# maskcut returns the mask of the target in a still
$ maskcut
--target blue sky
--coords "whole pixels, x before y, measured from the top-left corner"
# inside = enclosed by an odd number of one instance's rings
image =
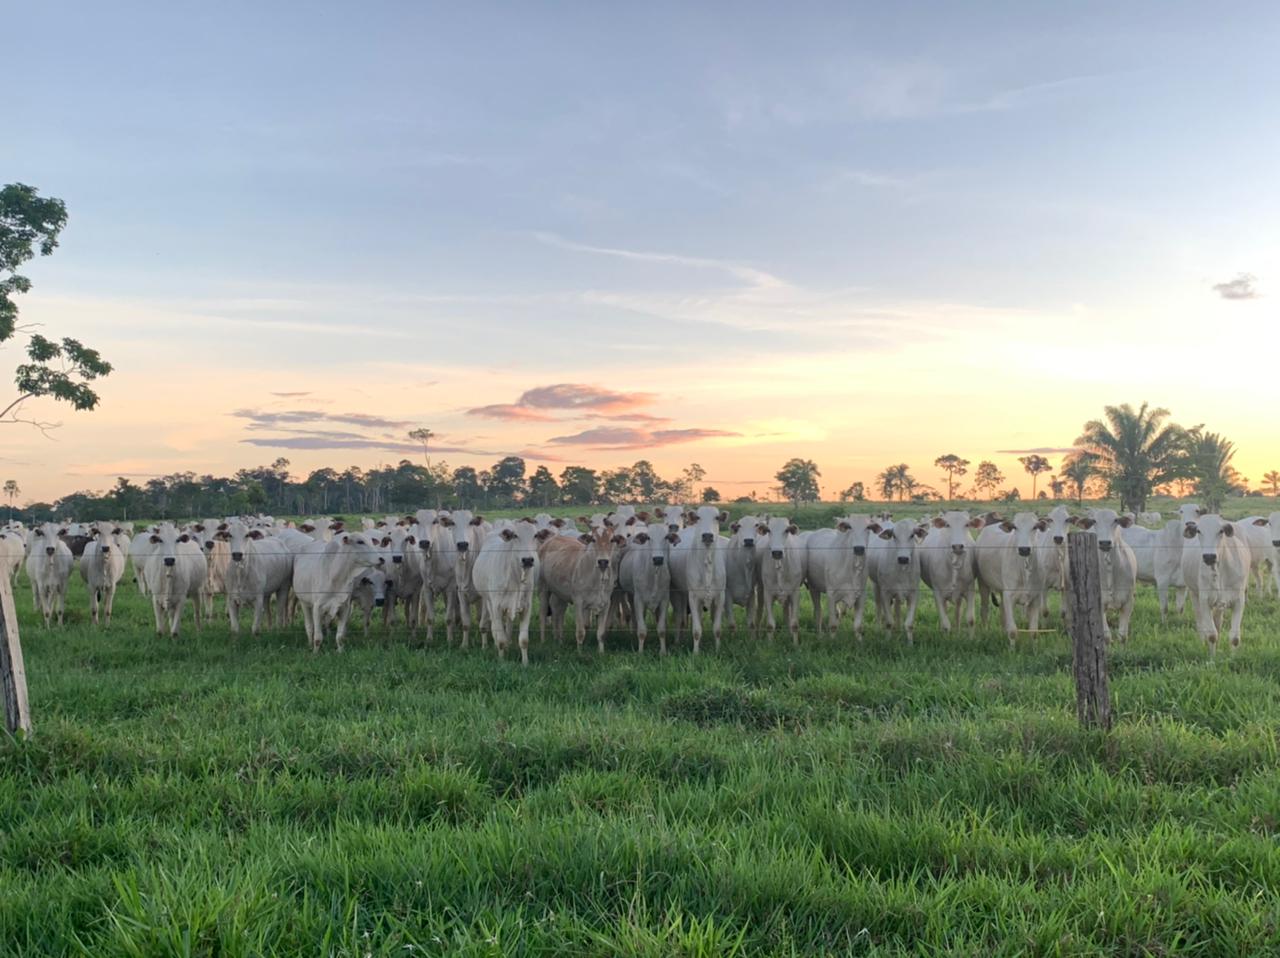
[[[267,408],[291,391],[312,412],[331,407],[433,425],[461,452],[545,451],[569,428],[466,414],[543,386],[567,383],[652,396],[645,413],[706,434],[704,442],[651,440],[655,461],[711,460],[725,479],[754,480],[794,453],[824,461],[833,488],[905,456],[928,479],[927,462],[954,443],[974,459],[1023,443],[1064,445],[1104,402],[1148,399],[1229,433],[1260,466],[1266,427],[1254,405],[1176,367],[1204,328],[1264,351],[1279,344],[1268,294],[1277,256],[1277,6],[1240,4],[1222,11],[1196,4],[598,4],[54,3],[9,12],[8,72],[19,79],[0,146],[4,182],[23,180],[67,201],[72,218],[57,256],[34,265],[24,315],[98,345],[120,366],[93,418],[67,417],[56,447],[27,438],[12,459],[73,473],[63,484],[104,485],[115,470],[232,469],[269,456],[234,410]],[[1225,299],[1211,287],[1253,273],[1255,298]],[[350,461],[316,435],[309,465]],[[168,390],[187,395],[183,408],[149,408],[143,397]],[[627,458],[618,451],[582,444],[577,457],[604,464]]]

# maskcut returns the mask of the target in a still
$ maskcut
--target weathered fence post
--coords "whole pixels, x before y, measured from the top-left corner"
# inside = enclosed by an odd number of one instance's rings
[[[1097,539],[1094,532],[1071,532],[1068,536],[1069,587],[1064,599],[1069,605],[1071,616],[1070,631],[1073,641],[1073,669],[1077,695],[1077,717],[1084,727],[1111,728],[1111,713],[1107,667],[1107,645],[1105,637]]]
[[[20,731],[29,736],[32,730],[27,693],[25,670],[19,636],[17,619],[10,582],[7,574],[0,573],[0,696],[2,700],[6,730],[12,735]]]

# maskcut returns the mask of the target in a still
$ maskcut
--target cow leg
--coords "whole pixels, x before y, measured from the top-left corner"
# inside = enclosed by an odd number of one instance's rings
[[[948,615],[946,606],[947,600],[944,594],[939,590],[934,589],[933,594],[939,617],[940,629],[945,634],[949,634],[951,630],[951,623]]]
[[[525,597],[525,604],[523,609],[519,627],[518,640],[520,648],[522,666],[528,667],[529,628],[533,605],[531,593]]]
[[[587,622],[589,618],[589,613],[584,607],[582,603],[575,602],[573,607],[574,613],[575,639],[578,651],[581,652],[586,633]]]
[[[822,593],[817,589],[811,585],[808,589],[813,609],[813,615],[816,637],[820,638],[823,636],[824,626],[822,615]],[[835,603],[829,602],[829,606],[833,606]]]
[[[488,613],[489,626],[492,633],[495,652],[498,658],[504,659],[509,640],[507,630],[506,616],[501,609],[491,609],[488,599],[483,603]],[[483,637],[481,643],[483,647]]]
[[[765,590],[763,594],[763,601],[766,612],[767,624],[767,637],[771,641],[775,638],[776,630],[776,624],[774,608],[774,596],[770,590]]]
[[[336,650],[340,652],[344,651],[344,641],[346,629],[350,613],[351,603],[348,601],[342,604],[338,611],[336,618],[335,641]]]
[[[226,595],[226,607],[228,616],[230,631],[234,634],[238,635],[239,629],[240,607],[240,603],[236,593],[228,591]]]
[[[1232,604],[1232,612],[1229,635],[1231,647],[1233,651],[1239,647],[1241,639],[1241,625],[1245,603],[1245,598],[1242,593],[1236,597]]]
[[[1016,624],[1014,611],[1015,601],[1015,594],[1014,590],[1004,589],[1002,593],[1002,617],[1004,630],[1009,642],[1011,651],[1016,648]]]
[[[179,635],[181,616],[183,609],[184,602],[183,598],[179,598],[175,603],[170,611],[169,629],[171,638],[176,639]]]
[[[1116,630],[1118,640],[1122,643],[1126,641],[1128,636],[1130,623],[1136,600],[1136,585],[1132,588],[1120,610]]]
[[[713,599],[712,606],[712,625],[713,635],[715,642],[716,651],[719,652],[721,644],[723,618],[725,607],[725,598],[722,592],[717,598]]]
[[[658,633],[660,641],[660,651],[662,655],[666,655],[667,649],[666,636],[668,603],[665,598],[660,598],[658,602],[655,614],[656,622],[656,629]]]
[[[159,636],[163,635],[163,618],[161,600],[157,595],[153,594],[152,601],[156,635]]]
[[[643,654],[647,633],[646,607],[642,597],[637,593],[633,605],[634,624],[637,640],[638,652]]]
[[[702,635],[702,613],[703,609],[701,596],[690,593],[688,601],[691,620],[691,631],[693,642],[693,654],[699,654]]]
[[[909,593],[906,599],[906,607],[905,632],[908,645],[912,645],[914,640],[914,627],[919,595],[919,589],[912,589]]]
[[[1169,590],[1170,586],[1168,582],[1162,582],[1158,581],[1156,585],[1159,601],[1160,608],[1161,624],[1165,625],[1167,622],[1169,599]],[[1064,600],[1064,609],[1067,604]]]
[[[605,636],[607,632],[610,616],[611,603],[608,600],[598,612],[597,635],[598,650],[602,655],[605,650]]]
[[[255,637],[259,635],[264,608],[265,598],[261,593],[254,596],[254,611],[251,629],[251,635]]]

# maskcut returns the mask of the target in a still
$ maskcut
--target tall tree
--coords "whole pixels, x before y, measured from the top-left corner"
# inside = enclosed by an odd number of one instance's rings
[[[918,485],[917,481],[911,476],[908,464],[902,463],[888,467],[877,476],[877,486],[886,500],[890,500],[896,497],[900,501],[904,500]]]
[[[1273,497],[1280,496],[1280,471],[1272,470],[1264,474],[1262,478],[1264,483],[1269,486]]]
[[[430,469],[431,465],[429,454],[429,441],[437,435],[427,427],[419,427],[409,431],[407,435],[409,439],[421,443],[424,453],[424,457],[427,468]]]
[[[492,467],[487,484],[487,491],[494,505],[509,506],[517,504],[524,495],[526,464],[523,458],[516,456],[506,456]]]
[[[721,501],[721,494],[714,488],[710,486],[705,486],[701,492],[700,501],[704,503],[716,503]]]
[[[545,507],[555,504],[559,499],[561,490],[549,468],[545,465],[539,465],[528,480],[528,492],[529,502],[536,506]]]
[[[1025,471],[1031,476],[1033,481],[1031,498],[1035,500],[1038,475],[1051,470],[1052,466],[1049,460],[1042,455],[1032,454],[1017,459],[1023,466]]]
[[[1104,419],[1088,421],[1076,443],[1096,458],[1096,471],[1106,480],[1109,492],[1120,499],[1122,510],[1143,511],[1154,487],[1187,474],[1189,470],[1189,462],[1185,452],[1188,431],[1168,421],[1169,411],[1162,408],[1151,408],[1145,402],[1136,410],[1129,404],[1104,407]]]
[[[1199,426],[1187,432],[1186,449],[1189,461],[1189,471],[1194,482],[1196,494],[1203,499],[1203,503],[1210,512],[1220,512],[1224,499],[1241,484],[1241,477],[1230,464],[1235,452],[1234,444],[1218,433],[1203,431]]]
[[[818,482],[820,472],[814,461],[797,458],[792,458],[785,463],[775,476],[783,496],[797,506],[804,502],[816,502],[821,497]]]
[[[455,470],[452,477],[453,491],[459,502],[463,508],[473,508],[480,503],[485,491],[476,468],[468,466],[462,466]]]
[[[1074,490],[1078,508],[1082,505],[1086,487],[1090,479],[1096,475],[1096,460],[1093,455],[1083,450],[1077,450],[1064,458],[1060,466],[1059,471],[1063,478],[1068,482]]]
[[[947,490],[947,500],[953,500],[957,484],[957,480],[967,474],[970,461],[953,454],[947,454],[937,458],[934,462],[935,467],[939,468],[946,474]]]
[[[37,189],[17,182],[0,188],[0,344],[28,331],[18,325],[18,311],[13,295],[30,291],[30,280],[16,271],[36,255],[48,256],[57,248],[59,236],[67,220],[65,205],[60,199],[39,197]],[[27,360],[16,368],[17,397],[0,408],[0,423],[26,422],[43,428],[52,424],[18,417],[22,406],[29,400],[45,396],[66,403],[78,411],[93,410],[100,400],[91,383],[113,370],[97,351],[68,336],[57,342],[37,333],[28,333],[25,351]]]
[[[3,490],[4,494],[9,501],[9,521],[12,522],[13,518],[13,509],[14,503],[21,490],[16,480],[12,479],[7,479],[3,486]]]
[[[974,490],[980,496],[984,496],[989,499],[993,499],[998,488],[1005,478],[1001,471],[993,462],[984,460],[977,467],[974,480]]]
[[[560,474],[561,499],[565,505],[592,505],[598,501],[600,494],[600,480],[595,470],[580,466],[567,466]]]
[[[673,484],[673,490],[678,499],[693,501],[698,498],[698,485],[705,477],[706,471],[699,463],[692,463],[682,471],[681,478]]]
[[[856,501],[864,501],[866,497],[864,483],[860,481],[855,481],[848,487],[839,493],[839,498],[841,502]]]

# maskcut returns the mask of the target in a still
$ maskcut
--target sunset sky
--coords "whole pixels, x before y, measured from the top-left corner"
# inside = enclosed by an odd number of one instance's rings
[[[1054,462],[1105,403],[1150,401],[1236,440],[1238,468],[1253,482],[1280,463],[1273,385],[1280,346],[1279,6],[1165,3],[797,4],[70,3],[48,0],[5,12],[7,96],[0,183],[23,181],[66,201],[71,216],[58,252],[26,268],[35,288],[20,301],[23,320],[95,345],[116,366],[92,415],[34,403],[28,413],[64,423],[47,438],[25,426],[0,426],[0,479],[16,478],[27,501],[175,471],[224,474],[286,456],[295,471],[421,458],[404,433],[418,424],[435,430],[432,458],[481,467],[513,452],[535,464],[613,466],[648,457],[665,476],[696,460],[726,496],[766,491],[786,458],[815,459],[826,496],[897,461],[936,486],[938,454],[994,459],[1029,492],[1015,455],[1045,448]],[[12,342],[0,350],[6,377],[20,357]]]

